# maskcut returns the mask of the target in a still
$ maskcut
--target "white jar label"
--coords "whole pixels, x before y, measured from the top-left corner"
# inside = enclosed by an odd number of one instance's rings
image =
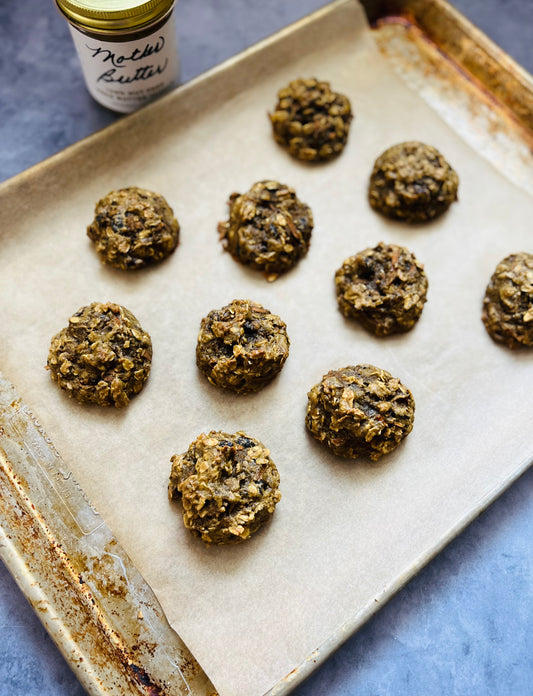
[[[177,81],[178,75],[178,53],[173,12],[167,22],[152,34],[140,39],[118,42],[107,41],[91,38],[70,25],[71,34],[79,56],[88,90],[97,101],[110,109],[124,113],[132,112],[161,93]]]

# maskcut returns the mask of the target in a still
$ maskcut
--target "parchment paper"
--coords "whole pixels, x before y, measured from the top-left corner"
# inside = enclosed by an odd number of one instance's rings
[[[393,75],[376,50],[358,5],[349,1],[313,23],[187,87],[80,144],[2,187],[1,368],[34,410],[81,485],[154,590],[172,624],[196,656],[222,696],[260,696],[321,645],[371,611],[380,597],[397,587],[531,458],[531,396],[533,360],[530,352],[512,352],[492,342],[480,321],[481,297],[495,265],[508,253],[531,249],[532,198],[501,177]],[[243,430],[267,444],[280,471],[282,499],[270,524],[247,543],[231,548],[207,548],[182,527],[180,506],[166,499],[171,454],[184,451],[200,432],[212,429]],[[58,390],[44,368],[50,340],[77,308],[96,300],[112,300],[130,308],[153,338],[154,362],[147,386],[125,411],[77,405]],[[399,449],[376,464],[338,460],[309,437],[303,427],[307,392],[329,368],[370,361],[394,373],[412,390],[417,404],[414,429]],[[196,369],[194,354],[200,318],[235,298],[253,298],[286,320],[292,349],[281,375],[261,393],[243,398],[225,394],[208,384]],[[227,215],[227,196],[267,177],[291,184],[315,214],[311,251],[295,270],[269,285],[260,274],[242,268],[222,251],[215,228]],[[346,257],[382,240],[407,245],[425,266],[429,281],[428,301],[419,324],[410,334],[379,340],[342,317],[336,307],[332,275]],[[113,188],[135,184],[164,194],[182,225],[182,241],[174,256],[157,268],[132,274],[102,266],[85,234],[97,200]],[[460,175],[459,200],[440,221],[414,228],[388,222],[370,210],[366,198],[367,180],[375,159],[389,144],[416,138],[438,146]],[[313,75],[326,79],[351,98],[355,115],[347,148],[338,161],[312,167],[292,160],[272,140],[267,111],[274,107],[276,91],[294,77]]]

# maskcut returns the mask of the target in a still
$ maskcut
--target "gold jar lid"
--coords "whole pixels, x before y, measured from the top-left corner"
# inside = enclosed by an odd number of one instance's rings
[[[128,31],[138,29],[155,21],[164,16],[172,7],[176,0],[56,0],[57,5],[69,21],[83,28],[104,33],[113,33],[119,31]]]

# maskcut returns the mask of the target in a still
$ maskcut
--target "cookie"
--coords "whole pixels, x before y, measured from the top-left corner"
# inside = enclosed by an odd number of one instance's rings
[[[160,262],[169,256],[176,248],[179,242],[180,227],[170,207],[162,195],[136,187],[129,187],[109,193],[96,204],[94,221],[87,227],[87,234],[93,243],[98,254],[104,263],[123,270],[134,270]]]
[[[428,281],[423,267],[412,253],[404,247],[393,244],[380,243],[374,248],[368,248],[345,260],[341,267],[336,271],[335,282],[338,306],[344,316],[355,319],[369,331],[378,336],[387,336],[391,334],[406,332],[413,328],[420,316],[427,298]]]
[[[143,330],[138,320],[129,310],[117,304],[95,302],[78,310],[68,321],[68,325],[52,338],[47,364],[52,379],[71,397],[80,402],[119,407],[127,406],[131,398],[141,391],[150,373],[152,358],[152,346],[149,334]]]
[[[286,325],[280,318],[258,304],[249,300],[234,300],[228,305],[210,312],[202,319],[197,341],[196,356],[197,366],[213,385],[239,394],[245,394],[258,391],[271,381],[281,370],[288,356],[290,344],[286,329]]]
[[[512,349],[529,347],[533,347],[533,254],[522,252],[507,256],[497,266],[487,286],[483,302],[482,313],[482,319],[488,333],[496,342],[501,343]]]
[[[329,83],[312,78],[310,79],[296,79],[278,92],[278,101],[274,111],[269,115],[275,140],[296,159],[313,162],[328,161],[340,155],[346,145],[353,116],[350,101],[345,95],[332,90]]]
[[[312,436],[327,447],[337,456],[354,459],[362,455],[375,461],[394,450],[413,428],[415,404],[412,394],[399,380],[386,371],[368,363],[329,371],[308,393],[308,403],[305,423]]]
[[[260,441],[248,436],[243,432],[233,434],[217,431],[213,431],[199,435],[184,454],[171,457],[172,465],[168,488],[170,498],[181,501],[183,508],[183,520],[185,527],[208,544],[233,544],[245,541],[270,519],[281,496],[279,489],[280,477],[269,451]]]
[[[442,215],[456,199],[459,181],[458,176],[440,152],[434,147],[415,141],[399,143],[388,149],[376,160],[370,179],[368,191],[368,199],[372,208],[389,218],[410,223],[420,223],[434,219]]]
[[[255,183],[248,192],[243,194],[233,193],[229,200],[229,219],[218,226],[219,235],[225,249],[239,262],[254,269],[263,271],[269,280],[273,280],[294,267],[299,260],[308,253],[313,225],[313,217],[310,207],[299,200],[293,188],[275,181],[266,180]]]

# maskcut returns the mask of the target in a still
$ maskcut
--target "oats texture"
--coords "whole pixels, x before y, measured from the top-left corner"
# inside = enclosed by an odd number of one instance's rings
[[[428,282],[423,267],[411,252],[399,245],[379,243],[376,247],[367,249],[345,260],[335,275],[335,281],[338,305],[343,315],[358,321],[368,330],[378,336],[382,336],[409,331],[419,319],[426,301]]]
[[[87,229],[87,234],[94,244],[97,252],[103,262],[123,270],[133,270],[142,268],[148,265],[160,262],[169,256],[178,247],[180,227],[170,207],[163,196],[137,187],[128,187],[109,193],[96,204],[94,220]]]
[[[458,176],[438,150],[431,146],[415,141],[398,144],[386,150],[376,161],[370,179],[368,194],[370,205],[375,209],[387,217],[412,223],[426,222],[442,215],[457,198]]]
[[[234,544],[250,538],[272,515],[281,497],[279,490],[280,477],[269,451],[261,442],[241,432],[234,434],[212,431],[207,434],[200,434],[183,455],[173,455],[168,491],[171,499],[182,500],[184,526],[208,544]]]
[[[81,402],[91,402],[103,406],[126,407],[132,396],[141,391],[149,375],[152,358],[152,346],[150,336],[142,328],[135,316],[125,308],[117,304],[95,302],[77,311],[68,321],[68,325],[52,338],[47,365],[53,380],[70,396]]]
[[[375,461],[394,450],[413,428],[415,405],[411,392],[396,378],[386,371],[369,364],[362,364],[328,372],[308,394],[306,425],[311,434],[338,456],[354,459],[361,455]]]
[[[234,300],[228,305],[212,311],[202,319],[197,342],[196,359],[198,367],[213,385],[240,394],[245,394],[258,391],[271,381],[281,370],[289,354],[289,340],[286,329],[286,325],[280,318],[258,304],[249,300]]]
[[[498,264],[487,286],[483,302],[482,315],[483,322],[489,334],[495,341],[513,349],[529,347],[533,347],[533,254],[523,252],[509,255]]]
[[[275,181],[261,181],[254,184],[249,191],[243,194],[233,193],[228,201],[229,209],[229,219],[218,226],[219,235],[224,247],[237,261],[254,269],[263,271],[269,280],[273,280],[279,275],[291,269],[308,252],[313,226],[313,216],[310,208],[299,200],[293,188]]]
[[[312,78],[310,79],[296,79],[278,92],[278,101],[274,111],[270,115],[275,140],[297,159],[307,161],[326,161],[337,157],[343,150],[348,138],[350,124],[353,118],[350,101],[345,95],[332,91],[329,83]]]

